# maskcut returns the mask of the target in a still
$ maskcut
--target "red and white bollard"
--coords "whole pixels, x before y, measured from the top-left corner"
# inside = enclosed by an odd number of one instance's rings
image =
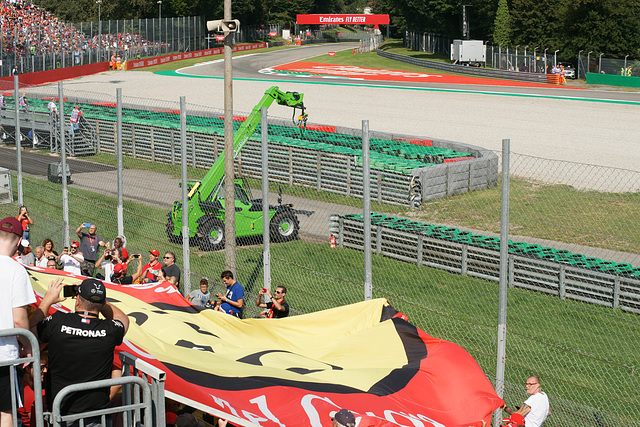
[[[332,249],[336,247],[336,240],[335,236],[331,235],[330,238],[330,248],[332,248]]]

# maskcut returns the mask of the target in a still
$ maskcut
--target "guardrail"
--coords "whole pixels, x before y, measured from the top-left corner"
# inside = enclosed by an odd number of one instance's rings
[[[508,283],[510,287],[516,287],[558,296],[561,299],[575,300],[640,314],[640,280],[628,277],[526,256],[517,254],[508,254]],[[499,278],[500,249],[489,249],[427,236],[408,231],[403,231],[379,225],[372,224],[371,229],[372,250],[375,254],[418,265],[445,270],[455,274],[467,275],[497,282]],[[364,251],[364,222],[346,216],[332,215],[329,219],[329,232],[337,237],[337,246]]]
[[[433,69],[448,72],[471,75],[475,76],[505,79],[523,81],[547,84],[546,74],[542,73],[525,73],[505,70],[491,69],[454,64],[448,64],[443,62],[421,59],[385,51],[379,49],[376,51],[378,56],[421,67]]]

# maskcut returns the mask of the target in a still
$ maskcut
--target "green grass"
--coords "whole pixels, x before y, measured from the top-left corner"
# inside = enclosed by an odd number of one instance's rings
[[[608,419],[624,413],[636,418],[640,415],[637,393],[640,383],[638,349],[640,345],[640,324],[638,316],[580,302],[568,301],[520,289],[510,289],[508,303],[507,380],[511,387],[507,397],[513,403],[523,398],[519,383],[532,372],[540,375],[552,400],[574,402],[594,408]],[[430,269],[380,256],[373,256],[374,297],[387,297],[395,307],[409,316],[410,321],[433,336],[455,342],[469,351],[490,377],[495,375],[498,288],[496,283]],[[363,300],[363,253],[342,248],[330,249],[329,245],[296,241],[272,246],[272,285],[283,284],[288,287],[288,299],[295,314],[311,312]],[[144,253],[152,248],[175,251],[181,266],[182,248],[168,243],[165,232],[166,211],[125,200],[124,225],[130,251]],[[26,177],[24,181],[25,202],[35,221],[32,231],[34,245],[46,237],[52,237],[61,248],[61,185]],[[111,197],[72,188],[69,199],[71,234],[80,222],[95,222],[102,237],[111,240],[116,234],[116,201]],[[238,276],[247,293],[248,315],[254,315],[252,307],[256,292],[263,282],[261,246],[238,247]],[[215,280],[224,267],[224,254],[203,252],[193,247],[190,259],[194,285],[202,275]],[[570,425],[563,405],[553,408],[553,425]],[[0,211],[6,215],[14,215],[15,204],[0,206]],[[626,425],[625,419],[615,419],[616,425]],[[222,291],[222,285],[216,284],[213,291]]]
[[[640,253],[640,228],[636,226],[640,220],[640,193],[607,193],[592,191],[582,191],[566,185],[544,185],[535,181],[512,178],[510,189],[510,234],[610,250],[636,253]],[[424,202],[419,210],[409,211],[406,207],[386,204],[372,201],[372,211],[400,216],[405,216],[417,221],[465,228],[498,234],[500,230],[500,203],[501,191],[499,182],[496,186],[487,190],[470,192],[455,196]],[[280,184],[286,194],[319,201],[361,208],[363,200],[298,186],[288,186]],[[158,172],[158,164],[145,160],[123,157],[123,167]],[[114,166],[117,158],[111,154],[98,154],[85,159]],[[161,171],[177,179],[181,176],[180,165],[164,164]],[[204,169],[188,167],[189,180],[201,179],[208,171]],[[261,188],[261,181],[248,179],[249,187],[256,189]],[[278,184],[270,182],[270,191],[278,191]]]
[[[374,52],[353,55],[351,49],[346,50],[339,50],[334,57],[324,55],[307,59],[307,61],[331,64],[349,65],[381,69],[389,69],[418,72],[436,72],[439,74],[453,74],[445,72],[411,65],[381,57]],[[438,54],[430,54],[422,52],[416,52],[406,48],[402,47],[402,40],[394,39],[389,39],[379,48],[382,50],[423,59],[427,59],[448,62],[448,60],[445,56]],[[195,65],[218,57],[203,57],[171,62],[155,66],[135,69],[131,71],[148,71],[152,72],[169,71],[173,71],[178,69]],[[246,51],[234,52],[232,56],[238,56],[287,49],[297,49],[301,47],[291,45],[289,46],[278,46],[262,49]],[[336,50],[340,49],[341,44],[336,42]]]
[[[351,50],[336,51],[335,56],[324,55],[310,58],[305,61],[329,64],[344,65],[380,69],[389,69],[416,72],[424,73],[453,74],[446,72],[412,65],[378,56],[375,51],[354,55]],[[402,41],[392,39],[385,42],[379,49],[424,59],[443,60],[441,57],[436,55],[432,56],[423,52],[416,52],[401,47]]]
[[[597,248],[634,253],[640,253],[640,230],[637,226],[640,220],[640,193],[611,193],[591,191],[582,191],[566,185],[549,185],[531,180],[514,178],[510,182],[509,219],[511,235],[525,236]],[[440,224],[447,224],[496,233],[500,233],[501,182],[489,190],[471,192],[451,197],[443,198],[423,203],[420,211],[412,215],[415,219]]]

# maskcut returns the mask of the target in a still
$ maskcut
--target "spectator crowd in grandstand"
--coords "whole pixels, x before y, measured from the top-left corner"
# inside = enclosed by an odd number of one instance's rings
[[[61,54],[74,54],[76,65],[82,61],[82,56],[86,51],[100,48],[107,52],[116,52],[123,56],[124,60],[140,55],[148,55],[152,49],[164,46],[161,42],[152,42],[144,39],[141,35],[124,32],[89,35],[82,32],[75,26],[64,22],[45,10],[27,0],[0,0],[0,44],[2,48],[1,54],[7,58],[20,57],[28,55]]]

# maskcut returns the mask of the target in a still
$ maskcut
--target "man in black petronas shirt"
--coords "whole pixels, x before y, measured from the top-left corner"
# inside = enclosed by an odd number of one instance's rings
[[[68,313],[58,312],[45,318],[51,305],[65,300],[60,296],[63,286],[60,278],[51,282],[41,304],[32,317],[30,324],[37,327],[37,333],[41,343],[47,343],[49,354],[49,368],[45,386],[47,407],[51,411],[53,401],[58,392],[67,385],[111,378],[115,346],[121,344],[129,325],[129,319],[121,310],[106,301],[106,289],[103,283],[96,279],[88,278],[71,290],[76,296],[75,312]],[[109,387],[70,395],[61,403],[62,415],[74,414],[92,410],[105,409],[109,404]],[[100,417],[85,418],[85,427],[100,423]]]

